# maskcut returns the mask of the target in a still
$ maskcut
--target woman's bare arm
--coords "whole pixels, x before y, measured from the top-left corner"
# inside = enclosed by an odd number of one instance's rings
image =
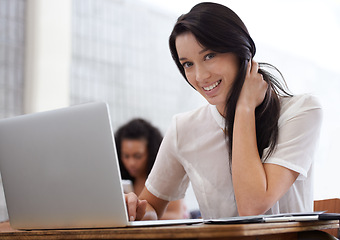
[[[267,84],[263,79],[262,75],[258,73],[258,64],[253,61],[251,66],[249,63],[246,79],[237,104],[235,115],[233,138],[232,161],[232,176],[238,211],[240,215],[253,215],[262,214],[268,210],[275,202],[279,200],[294,182],[298,176],[298,173],[281,166],[272,164],[262,164],[257,147],[255,119],[255,108],[264,100]]]
[[[183,199],[179,199],[181,200],[172,201],[169,203],[164,213],[160,219],[181,219],[186,218],[186,209],[185,204]]]

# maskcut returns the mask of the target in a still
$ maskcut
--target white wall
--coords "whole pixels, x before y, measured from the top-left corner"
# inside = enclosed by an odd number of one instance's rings
[[[47,110],[61,107],[68,106],[69,102],[69,75],[70,61],[71,39],[70,31],[71,31],[71,1],[67,0],[61,0],[55,1],[47,0],[29,0],[27,3],[26,22],[27,20],[26,43],[25,76],[26,80],[25,93],[25,112],[29,113]]]

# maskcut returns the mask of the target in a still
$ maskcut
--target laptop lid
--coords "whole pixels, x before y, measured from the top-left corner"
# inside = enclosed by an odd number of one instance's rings
[[[70,228],[97,228],[126,226],[128,221],[114,141],[113,138],[107,103],[91,103],[61,109],[4,119],[0,121],[0,166],[11,227],[18,229],[47,229]]]

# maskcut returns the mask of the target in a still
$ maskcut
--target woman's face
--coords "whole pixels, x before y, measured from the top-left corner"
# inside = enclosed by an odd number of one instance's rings
[[[147,145],[147,141],[143,139],[123,139],[121,146],[121,155],[122,161],[125,167],[131,176],[135,178],[144,177],[148,176],[147,175],[147,164],[148,158]]]
[[[176,47],[180,62],[185,70],[185,74],[190,84],[212,105],[216,105],[219,112],[223,115],[224,113],[225,101],[238,72],[239,66],[239,61],[236,55],[232,53],[218,53],[205,48],[198,43],[195,37],[192,33],[188,32],[178,36],[176,39]]]

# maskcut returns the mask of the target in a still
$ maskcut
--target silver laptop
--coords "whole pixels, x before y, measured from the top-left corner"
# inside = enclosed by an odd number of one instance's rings
[[[125,204],[120,174],[108,107],[106,103],[91,103],[71,107],[0,120],[0,166],[10,223],[14,229],[54,229],[77,228],[108,228],[115,227],[160,225],[190,223],[196,223],[202,221],[197,219],[129,222]]]

